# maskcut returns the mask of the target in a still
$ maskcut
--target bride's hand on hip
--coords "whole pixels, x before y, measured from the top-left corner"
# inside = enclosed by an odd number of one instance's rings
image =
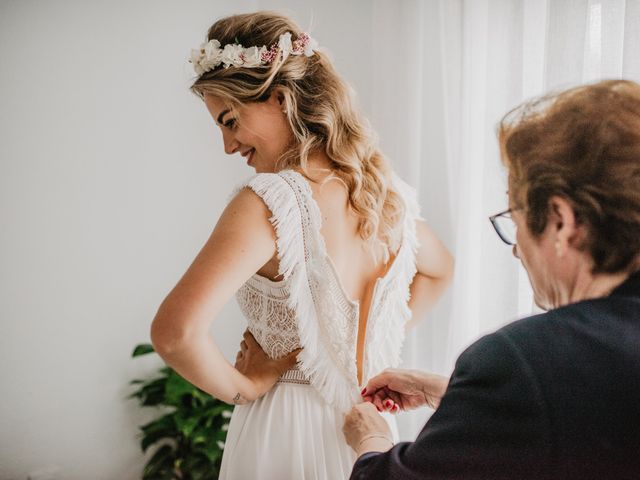
[[[269,391],[275,384],[283,373],[284,373],[295,365],[297,361],[297,356],[302,349],[296,349],[285,356],[277,359],[271,359],[261,347],[250,332],[246,330],[243,335],[243,340],[240,345],[240,350],[236,356],[235,367],[238,371],[251,380],[254,386],[255,390],[253,397],[257,399]]]

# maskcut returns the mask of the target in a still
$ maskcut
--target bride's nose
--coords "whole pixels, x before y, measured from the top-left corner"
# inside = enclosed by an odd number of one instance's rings
[[[240,145],[233,134],[229,132],[230,133],[224,133],[223,135],[224,149],[226,154],[232,154],[236,153],[239,149]]]

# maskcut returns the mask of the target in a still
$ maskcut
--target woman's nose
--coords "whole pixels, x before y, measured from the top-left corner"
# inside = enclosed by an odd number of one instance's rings
[[[518,253],[517,244],[514,244],[512,248],[512,252],[514,256],[515,257],[519,259],[520,258]]]
[[[232,154],[236,153],[239,149],[239,143],[232,134],[228,134],[223,135],[224,149],[226,154]]]

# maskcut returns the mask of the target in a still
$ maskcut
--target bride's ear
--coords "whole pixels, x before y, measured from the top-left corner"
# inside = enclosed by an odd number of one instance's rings
[[[285,108],[285,96],[283,92],[280,88],[277,87],[272,90],[270,95],[267,101],[280,108]]]

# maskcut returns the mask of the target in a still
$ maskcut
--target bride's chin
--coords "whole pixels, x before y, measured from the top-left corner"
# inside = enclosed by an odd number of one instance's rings
[[[247,165],[253,167],[253,158],[255,154],[255,150],[252,150],[247,157]]]

